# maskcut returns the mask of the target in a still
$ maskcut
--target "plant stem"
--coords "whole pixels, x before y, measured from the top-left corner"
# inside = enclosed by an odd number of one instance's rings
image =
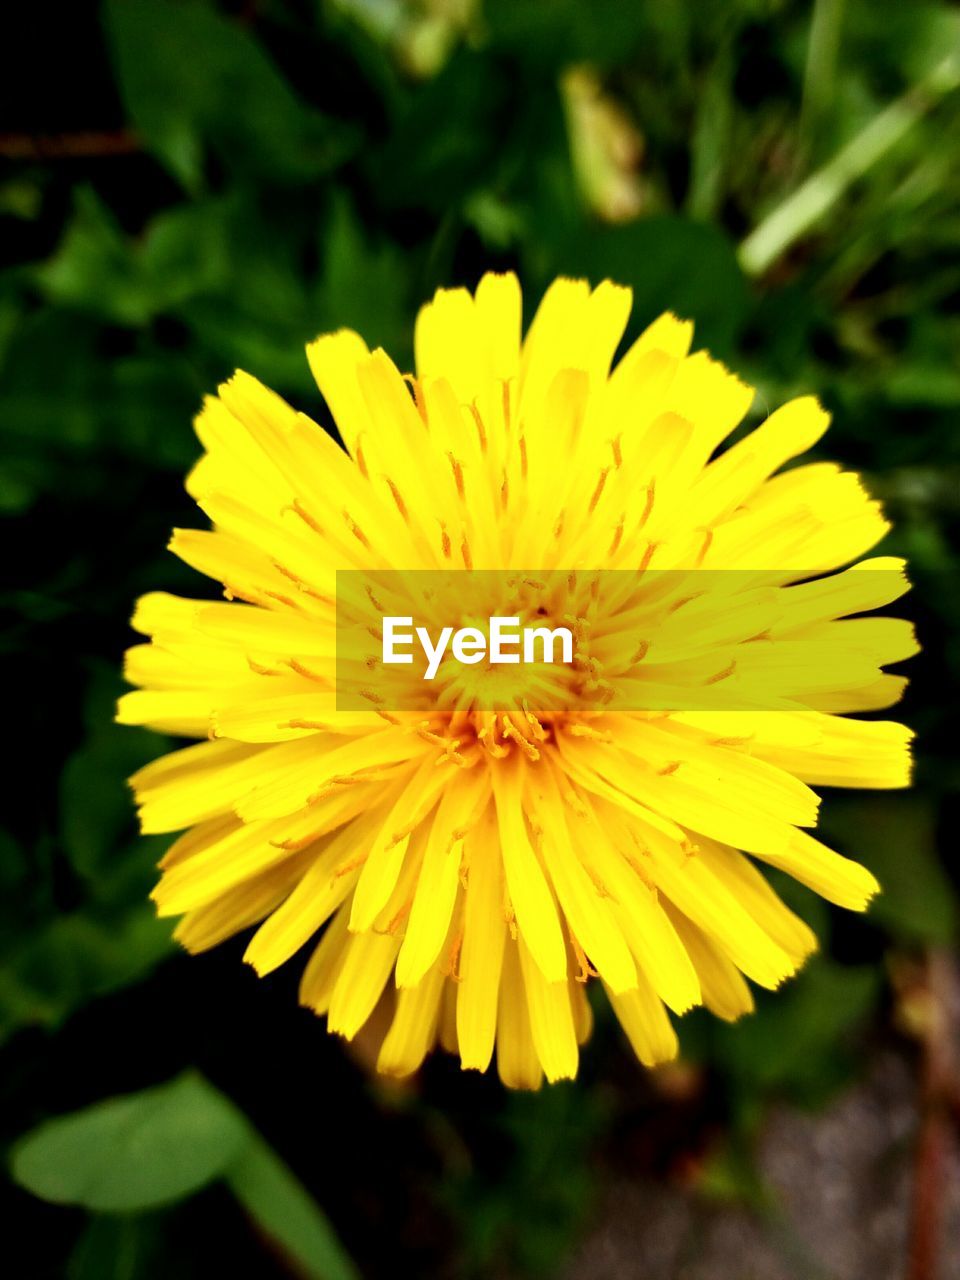
[[[817,137],[827,111],[833,91],[845,0],[816,0],[811,21],[804,77],[799,129],[801,151],[808,157],[815,151]]]
[[[935,66],[924,79],[886,107],[829,161],[817,170],[763,220],[741,243],[739,253],[740,264],[748,275],[760,275],[835,205],[851,186],[878,162],[947,94],[960,85],[960,54],[953,52]]]

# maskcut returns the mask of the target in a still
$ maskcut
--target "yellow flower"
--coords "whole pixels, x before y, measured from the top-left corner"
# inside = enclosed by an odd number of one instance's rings
[[[119,720],[205,740],[157,760],[133,777],[144,832],[182,832],[165,857],[155,896],[161,915],[182,915],[176,936],[194,952],[256,925],[245,958],[265,975],[310,942],[300,998],[342,1036],[354,1037],[382,999],[390,1010],[378,1068],[400,1076],[414,1071],[436,1042],[482,1071],[496,1052],[500,1078],[518,1088],[573,1075],[592,1020],[585,985],[597,976],[641,1062],[669,1060],[678,1048],[669,1016],[701,1003],[728,1020],[753,1008],[747,979],[774,988],[816,948],[812,932],[775,896],[755,860],[780,868],[835,903],[861,911],[878,888],[872,874],[814,839],[818,800],[809,784],[898,788],[909,781],[909,732],[897,723],[848,717],[895,703],[905,681],[880,669],[916,651],[908,623],[862,614],[892,601],[907,588],[902,562],[880,557],[832,574],[873,547],[888,525],[855,476],[823,462],[776,471],[819,440],[828,418],[812,397],[791,401],[737,443],[716,453],[749,409],[754,392],[704,353],[688,355],[692,326],[665,314],[610,369],[632,305],[629,289],[558,279],[523,339],[517,278],[487,274],[475,293],[441,290],[417,317],[415,379],[347,330],[317,339],[306,353],[346,447],[243,372],[207,400],[195,423],[204,451],[187,484],[214,529],[176,531],[170,547],[188,564],[224,585],[224,604],[147,594],[132,622],[151,641],[129,650]],[[522,699],[499,711],[459,701],[454,709],[393,713],[374,692],[360,708],[337,709],[335,571],[522,569],[690,573],[735,572],[720,609],[677,631],[678,603],[662,604],[646,634],[634,633],[620,675],[639,672],[654,709],[620,709],[615,698],[536,715]],[[763,682],[767,702],[712,702],[738,664]],[[563,670],[578,689],[602,690],[600,645]]]

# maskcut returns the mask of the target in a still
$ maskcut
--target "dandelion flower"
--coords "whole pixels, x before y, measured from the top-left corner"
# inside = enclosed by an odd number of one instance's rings
[[[148,594],[138,603],[132,625],[150,640],[129,650],[119,720],[201,740],[153,762],[132,778],[145,833],[181,832],[167,852],[154,896],[161,915],[181,916],[175,935],[193,953],[253,928],[245,958],[262,976],[308,947],[299,996],[336,1033],[352,1039],[382,1002],[387,1012],[378,1069],[406,1076],[437,1043],[475,1070],[496,1063],[505,1084],[526,1088],[573,1075],[593,1017],[585,988],[598,980],[640,1061],[653,1066],[678,1052],[671,1018],[699,1004],[732,1021],[754,1007],[749,982],[773,989],[795,972],[817,945],[811,930],[777,897],[760,868],[773,865],[842,907],[862,911],[878,887],[871,873],[816,840],[817,785],[898,788],[909,782],[909,731],[893,721],[852,718],[895,703],[905,681],[882,669],[916,651],[909,624],[872,613],[907,590],[902,562],[882,556],[857,563],[889,527],[854,475],[822,461],[782,468],[817,443],[829,420],[814,398],[794,399],[726,448],[750,408],[754,391],[704,353],[689,354],[693,326],[664,314],[613,364],[632,306],[629,289],[560,279],[548,291],[522,339],[520,288],[514,275],[485,275],[476,291],[440,290],[415,323],[416,376],[407,376],[350,330],[318,338],[306,355],[345,445],[244,372],[206,400],[195,426],[204,451],[187,484],[213,528],[175,531],[170,549],[225,590],[223,603]],[[494,710],[461,698],[423,713],[393,712],[375,697],[347,711],[336,702],[336,571],[517,569],[689,574],[734,573],[721,608],[650,597],[625,647],[604,650],[603,617],[558,678],[601,694],[613,676],[641,680],[652,709],[623,709],[601,697],[537,714],[526,699]],[[722,705],[718,693],[745,672],[764,677],[767,704]]]

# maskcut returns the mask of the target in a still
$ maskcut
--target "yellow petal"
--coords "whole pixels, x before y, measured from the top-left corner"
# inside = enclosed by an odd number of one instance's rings
[[[734,1021],[754,1010],[754,1000],[749,987],[737,967],[717,944],[667,901],[665,906],[688,952],[697,972],[705,1006],[713,1013],[727,1021]]]
[[[295,879],[297,872],[287,863],[280,863],[224,891],[211,901],[186,913],[174,932],[174,936],[189,952],[196,953],[209,949],[267,916],[285,897]]]
[[[876,878],[863,866],[832,851],[808,833],[797,831],[787,849],[773,854],[760,855],[764,860],[786,872],[828,900],[848,909],[862,911],[880,888]]]
[[[400,991],[393,1019],[377,1060],[377,1069],[384,1074],[401,1077],[407,1076],[418,1068],[436,1039],[444,975],[436,966],[417,985]]]
[[[500,841],[507,886],[519,929],[547,981],[556,982],[566,978],[567,970],[566,950],[554,900],[526,829],[522,797],[524,776],[521,767],[515,761],[503,761],[501,767],[494,769],[492,776]]]
[[[349,942],[348,926],[349,908],[348,904],[340,908],[326,928],[320,941],[314,950],[302,975],[299,992],[300,1003],[318,1014],[325,1014],[328,1010],[333,991],[346,959]]]
[[[533,1042],[546,1078],[550,1082],[576,1076],[578,1061],[578,1048],[567,978],[557,982],[547,982],[538,966],[532,958],[521,936],[518,940],[519,955]]]
[[[663,1005],[646,982],[642,979],[637,989],[618,994],[606,988],[611,1005],[637,1056],[644,1065],[651,1067],[676,1057],[678,1050],[678,1041]]]
[[[486,1070],[492,1055],[496,1033],[506,930],[503,908],[503,889],[501,863],[495,845],[496,827],[491,814],[476,823],[465,839],[465,854],[468,870],[468,881],[465,896],[464,935],[460,955],[460,980],[456,1011],[457,1032],[463,1068]]]
[[[394,935],[369,932],[351,935],[345,944],[345,958],[332,990],[328,1014],[328,1026],[331,1031],[351,1040],[370,1016],[386,985],[394,964],[401,940]]]
[[[504,954],[503,971],[498,1012],[496,1041],[498,1074],[503,1083],[511,1088],[537,1090],[542,1082],[543,1072],[533,1039],[517,944],[511,941],[507,944]]]

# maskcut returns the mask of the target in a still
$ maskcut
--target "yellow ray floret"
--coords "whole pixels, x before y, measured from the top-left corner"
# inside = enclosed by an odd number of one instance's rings
[[[336,1034],[353,1038],[383,1008],[379,1070],[407,1076],[437,1044],[518,1089],[573,1076],[593,1021],[587,992],[603,989],[639,1061],[653,1066],[678,1052],[671,1017],[699,1004],[730,1021],[754,1008],[749,982],[776,988],[817,946],[809,927],[782,903],[760,869],[768,863],[840,906],[862,911],[879,887],[870,872],[817,840],[818,786],[901,787],[908,784],[910,732],[894,721],[856,718],[897,702],[905,680],[885,669],[917,651],[909,625],[875,614],[908,589],[903,563],[885,555],[858,562],[888,527],[857,477],[825,462],[793,464],[821,440],[830,419],[813,396],[793,399],[724,447],[751,409],[754,391],[704,352],[690,354],[692,325],[665,314],[614,359],[629,325],[630,290],[558,279],[522,336],[520,287],[514,275],[485,275],[475,292],[441,289],[416,319],[414,375],[347,330],[317,338],[306,355],[345,447],[250,376],[240,372],[205,401],[195,423],[203,451],[187,485],[212,527],[174,532],[171,550],[224,588],[219,604],[152,593],[138,603],[132,624],[145,639],[129,650],[118,720],[198,740],[143,768],[132,779],[144,831],[177,833],[153,896],[161,914],[181,917],[175,935],[193,952],[250,929],[245,959],[264,975],[307,948],[300,997]],[[348,708],[338,700],[338,572],[365,574],[370,598],[399,599],[412,574],[452,571],[623,572],[608,596],[585,586],[575,656],[538,687],[561,699],[552,710],[534,712],[525,696],[485,707],[467,685],[443,685],[427,711],[394,710],[370,687]],[[587,690],[597,699],[589,708],[566,695]]]

